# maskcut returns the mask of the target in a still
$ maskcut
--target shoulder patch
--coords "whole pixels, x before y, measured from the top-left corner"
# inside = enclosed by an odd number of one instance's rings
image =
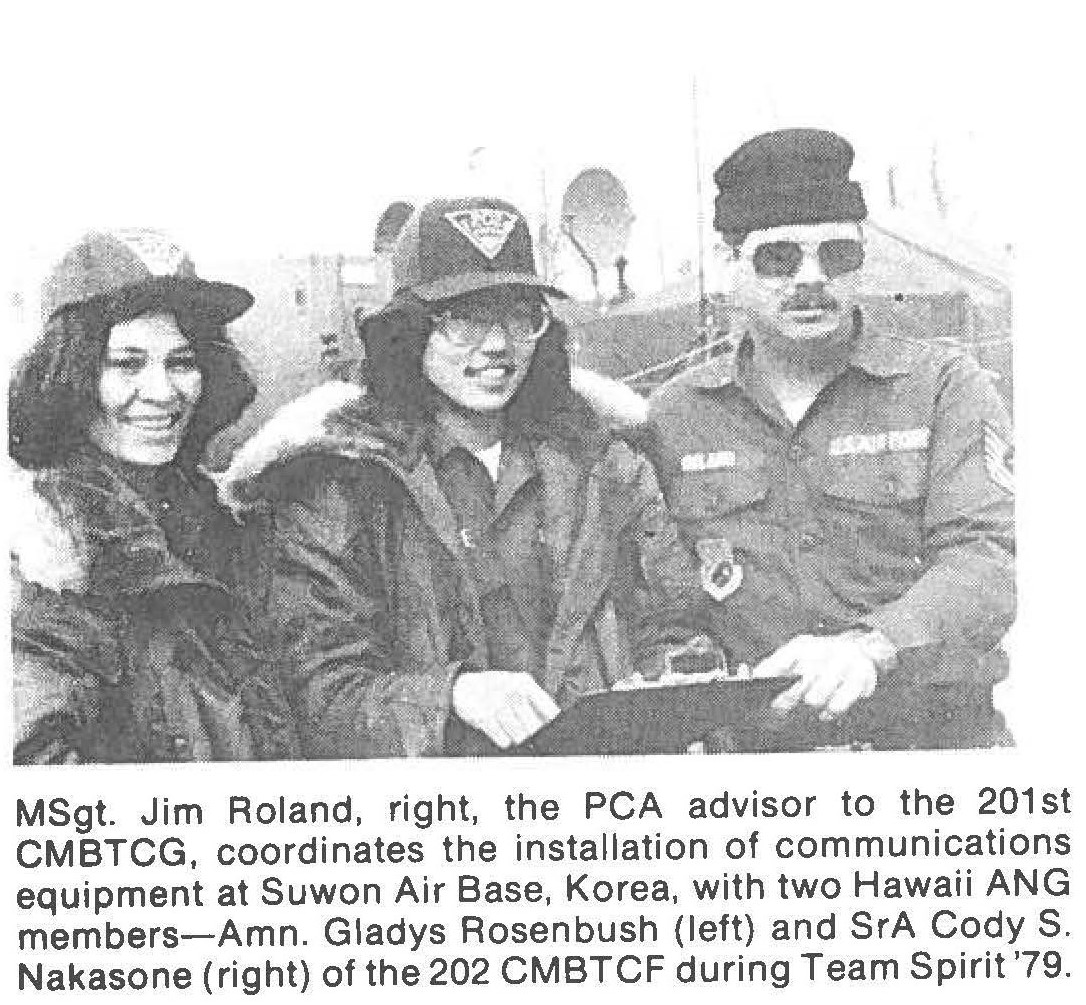
[[[39,494],[28,479],[18,483],[18,491],[12,495],[12,561],[19,577],[57,592],[63,590],[82,591],[86,586],[89,562],[85,540],[73,522],[73,513],[64,511],[62,499],[50,500]]]
[[[1013,470],[1013,446],[988,423],[984,423],[983,434],[983,447],[986,470],[991,481],[1008,493],[1014,493]]]
[[[703,590],[715,601],[720,602],[738,590],[743,581],[743,568],[736,560],[732,544],[726,539],[720,538],[698,539],[695,548],[700,561],[700,579]]]

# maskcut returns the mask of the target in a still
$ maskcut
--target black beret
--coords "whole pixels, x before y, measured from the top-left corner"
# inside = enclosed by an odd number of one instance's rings
[[[829,131],[797,128],[766,133],[744,143],[725,160],[713,175],[719,192],[715,202],[714,226],[730,244],[739,244],[751,231],[775,226],[845,220],[863,220],[868,213],[859,184],[847,178],[855,155],[852,146],[843,138]]]

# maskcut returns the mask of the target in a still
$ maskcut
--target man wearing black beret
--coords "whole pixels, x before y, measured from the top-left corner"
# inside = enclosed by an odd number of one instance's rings
[[[820,130],[790,129],[758,136],[739,147],[718,169],[715,225],[733,252],[726,281],[739,320],[741,341],[735,359],[709,361],[666,384],[655,394],[650,415],[663,449],[664,471],[672,508],[701,558],[703,587],[716,599],[733,660],[747,662],[758,676],[797,675],[798,681],[779,696],[764,723],[727,741],[741,749],[782,749],[849,744],[886,748],[980,746],[1011,742],[992,703],[992,686],[1007,674],[1001,642],[1014,612],[1011,435],[1007,411],[989,378],[965,352],[868,329],[855,303],[864,250],[861,222],[867,213],[860,186],[849,178],[854,151],[843,138]]]

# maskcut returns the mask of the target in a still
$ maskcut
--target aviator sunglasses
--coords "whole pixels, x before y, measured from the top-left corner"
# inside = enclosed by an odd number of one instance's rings
[[[543,300],[523,300],[508,304],[458,304],[433,316],[434,326],[450,344],[460,348],[470,348],[480,346],[495,327],[501,327],[511,341],[524,343],[538,341],[546,332],[554,319],[549,305]]]
[[[764,278],[791,278],[797,274],[803,261],[804,254],[809,250],[813,252],[816,246],[792,241],[775,241],[761,244],[756,247],[752,256],[753,267],[757,275]],[[864,252],[862,243],[854,239],[831,239],[818,243],[817,256],[823,274],[830,279],[858,269],[864,262]]]

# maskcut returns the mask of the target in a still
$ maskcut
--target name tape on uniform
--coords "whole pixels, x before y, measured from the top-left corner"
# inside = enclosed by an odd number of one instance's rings
[[[708,452],[699,452],[682,455],[680,462],[680,468],[684,473],[699,472],[736,467],[737,460],[735,451],[729,450],[719,450]]]
[[[872,433],[862,433],[850,434],[833,438],[829,444],[829,456],[871,455],[889,452],[903,452],[925,450],[930,443],[930,427],[919,427],[914,429],[894,430]]]

